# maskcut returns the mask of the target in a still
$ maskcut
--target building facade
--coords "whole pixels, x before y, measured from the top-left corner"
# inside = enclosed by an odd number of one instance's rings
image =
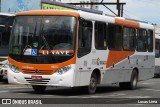
[[[14,13],[24,11],[34,10],[45,9],[51,9],[55,10],[59,9],[63,10],[67,10],[70,9],[68,10],[74,9],[79,10],[80,8],[91,9],[96,11],[98,10],[98,6],[94,5],[93,6],[89,5],[81,5],[77,6],[72,5],[64,4],[62,3],[86,3],[95,2],[98,0],[9,0],[11,1],[5,0],[0,0],[0,12],[7,13]],[[76,6],[78,7],[76,9]],[[87,11],[89,11],[88,9]],[[57,4],[58,3],[60,4]]]
[[[160,25],[156,25],[155,28],[155,32],[156,36],[160,36]]]
[[[24,11],[32,10],[41,9],[41,0],[1,0],[0,4],[1,6],[1,10],[0,8],[1,12],[8,13],[14,13]]]
[[[98,2],[100,0],[53,0],[57,2],[68,3],[85,3]],[[98,6],[96,5],[78,5],[81,7],[85,8],[98,10]]]

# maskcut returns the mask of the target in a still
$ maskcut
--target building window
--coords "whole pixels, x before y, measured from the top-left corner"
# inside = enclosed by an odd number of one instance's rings
[[[119,25],[112,24],[108,24],[108,45],[109,49],[118,50],[122,49],[122,27]]]
[[[99,50],[105,50],[107,47],[107,45],[106,40],[107,42],[106,38],[107,34],[106,35],[107,28],[106,23],[102,22],[95,22],[95,48]]]
[[[87,7],[89,7],[88,3],[86,6]],[[89,1],[86,2],[89,3]]]

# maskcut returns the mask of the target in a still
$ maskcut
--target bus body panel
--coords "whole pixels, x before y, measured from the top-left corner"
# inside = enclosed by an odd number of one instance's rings
[[[90,77],[92,72],[91,65],[91,53],[89,53],[89,54],[84,56],[80,58],[77,58],[76,63],[76,67],[75,72],[76,77],[75,80],[76,78],[75,82],[76,80],[76,85],[79,86],[84,86],[89,85]]]
[[[155,42],[156,47],[155,52],[155,76],[156,76],[160,77],[160,36],[157,35],[155,36],[156,40],[156,44]]]
[[[158,75],[156,74],[160,75],[160,58],[155,58],[155,75]]]

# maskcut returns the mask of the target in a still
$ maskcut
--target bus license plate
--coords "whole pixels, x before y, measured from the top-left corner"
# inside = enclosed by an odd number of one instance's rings
[[[31,76],[32,80],[42,80],[42,76],[32,76],[32,78]]]

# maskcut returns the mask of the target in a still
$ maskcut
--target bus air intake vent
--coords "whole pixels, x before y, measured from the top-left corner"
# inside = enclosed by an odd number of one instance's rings
[[[33,84],[49,84],[47,83],[51,80],[48,78],[42,78],[42,80],[34,80],[31,78],[29,78],[25,77],[25,79],[28,83]]]

